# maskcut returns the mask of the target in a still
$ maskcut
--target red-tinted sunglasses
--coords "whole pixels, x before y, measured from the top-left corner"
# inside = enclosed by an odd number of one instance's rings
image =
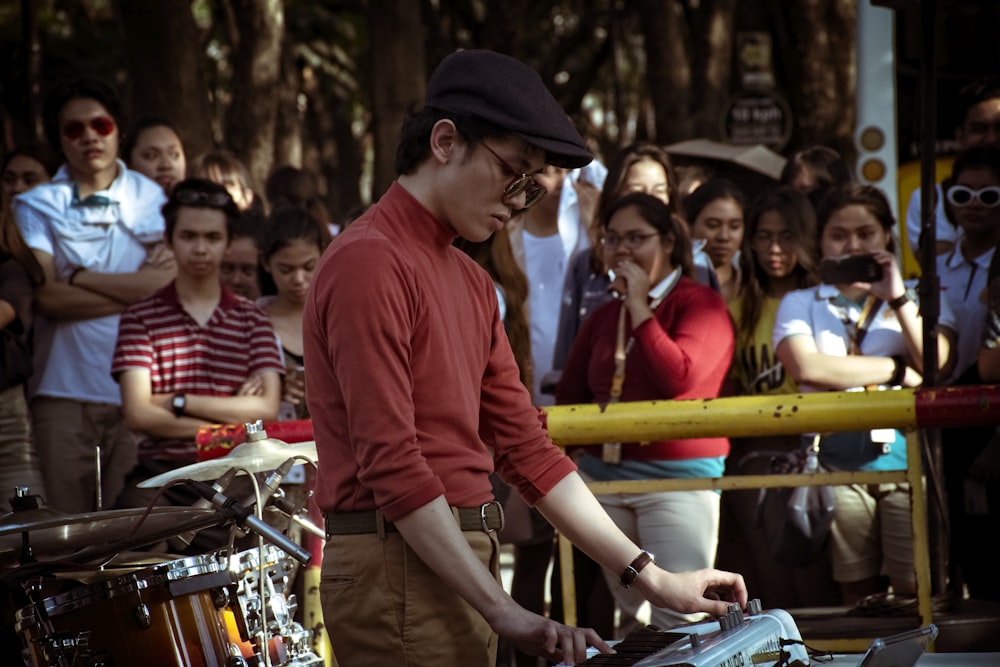
[[[84,133],[88,125],[92,129],[100,136],[105,136],[109,135],[114,131],[116,126],[115,122],[112,118],[105,116],[100,116],[91,119],[86,123],[76,120],[66,123],[62,129],[63,135],[71,141],[79,139]]]

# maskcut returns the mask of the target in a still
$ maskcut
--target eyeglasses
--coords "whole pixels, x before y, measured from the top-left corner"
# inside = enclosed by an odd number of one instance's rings
[[[960,207],[968,206],[977,201],[983,206],[991,208],[1000,205],[1000,186],[988,186],[975,190],[962,185],[955,185],[947,190],[947,199],[953,206]]]
[[[792,243],[792,236],[786,232],[776,234],[760,231],[754,234],[751,238],[753,245],[763,248],[770,248],[776,243],[783,248],[789,247]]]
[[[235,205],[232,199],[228,193],[214,192],[205,192],[188,189],[176,190],[173,192],[172,199],[181,205],[188,206],[196,206],[222,208]]]
[[[660,235],[656,232],[648,234],[630,233],[623,235],[608,232],[601,238],[601,242],[605,247],[613,249],[622,244],[627,248],[633,250],[638,248],[648,239]]]
[[[65,138],[71,141],[79,139],[84,133],[88,126],[101,136],[108,136],[115,130],[116,124],[114,120],[107,116],[98,116],[86,122],[76,120],[67,122],[62,129],[63,134]]]
[[[499,155],[483,141],[479,142],[498,160],[507,172],[514,174],[514,178],[504,190],[504,197],[513,198],[524,192],[526,193],[525,203],[522,210],[531,207],[547,195],[547,190],[536,182],[531,176],[519,172],[511,166]]]

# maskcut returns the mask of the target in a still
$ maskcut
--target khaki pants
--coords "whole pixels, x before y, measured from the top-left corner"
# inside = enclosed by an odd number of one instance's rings
[[[46,499],[46,494],[39,462],[32,440],[29,414],[23,384],[0,391],[0,512],[5,513],[11,511],[10,498],[14,496],[16,487],[27,487],[30,493]]]
[[[494,667],[496,662],[497,637],[479,613],[461,598],[430,569],[408,546],[399,533],[389,532],[382,539],[378,534],[334,535],[327,541],[323,554],[320,589],[324,623],[339,667],[365,667],[373,665],[391,665],[399,667]],[[463,532],[479,558],[499,582],[499,544],[495,533]]]
[[[102,509],[113,508],[124,487],[126,477],[137,462],[137,448],[119,407],[111,404],[38,396],[33,399],[30,406],[36,446],[42,469],[47,495],[45,499],[51,507],[59,511],[72,514],[97,511],[97,492],[95,447],[101,447]]]

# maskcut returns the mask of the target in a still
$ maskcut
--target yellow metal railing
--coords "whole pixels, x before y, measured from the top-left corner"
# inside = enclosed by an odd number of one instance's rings
[[[920,448],[912,435],[918,426],[939,426],[946,423],[965,424],[1000,423],[1000,394],[997,387],[967,387],[958,391],[941,389],[868,392],[833,392],[777,396],[740,397],[703,400],[639,402],[596,405],[553,406],[542,410],[551,439],[561,446],[621,441],[646,442],[654,440],[721,436],[742,437],[895,428],[909,432],[907,470],[874,472],[844,471],[808,474],[727,476],[716,478],[647,480],[588,483],[588,487],[596,494],[714,489],[719,491],[828,484],[835,485],[907,482],[911,492],[911,512],[918,609],[921,625],[933,622],[932,598],[926,506]],[[564,622],[576,625],[576,598],[573,571],[572,545],[561,533],[558,538]],[[816,649],[849,652],[864,651],[873,637],[809,641]]]

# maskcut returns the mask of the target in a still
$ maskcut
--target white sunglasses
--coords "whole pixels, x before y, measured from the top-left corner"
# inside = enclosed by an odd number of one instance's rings
[[[975,190],[962,185],[954,185],[947,190],[947,199],[953,206],[960,207],[968,206],[977,201],[983,206],[991,208],[1000,205],[1000,186],[988,186]]]

